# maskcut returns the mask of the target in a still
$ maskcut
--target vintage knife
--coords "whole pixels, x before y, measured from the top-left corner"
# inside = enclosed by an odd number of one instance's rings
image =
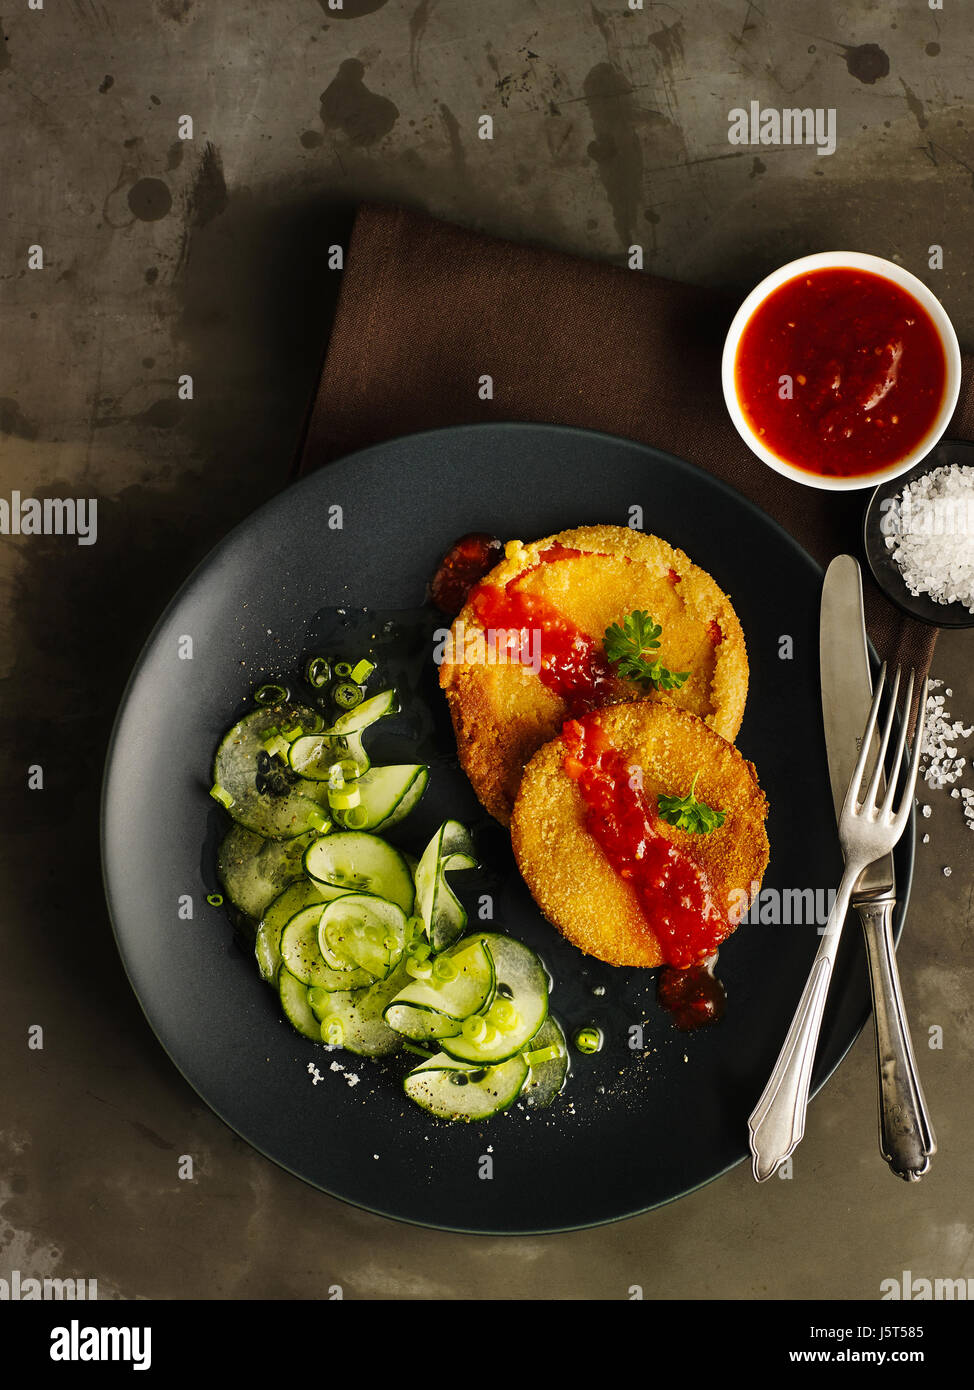
[[[892,939],[891,920],[896,900],[893,855],[887,855],[867,867],[855,886],[851,903],[859,912],[865,937],[879,1062],[880,1149],[894,1173],[910,1182],[925,1174],[937,1146],[920,1085],[906,1020]],[[859,745],[873,695],[862,606],[862,584],[859,564],[852,555],[839,555],[829,565],[823,586],[820,629],[820,664],[823,712],[830,779],[837,816],[845,797],[859,752]]]

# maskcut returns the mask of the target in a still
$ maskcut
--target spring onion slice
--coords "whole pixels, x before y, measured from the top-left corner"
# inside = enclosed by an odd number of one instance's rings
[[[367,659],[362,659],[351,669],[350,676],[351,680],[358,684],[364,683],[375,669],[375,664]]]
[[[321,1022],[321,1035],[324,1042],[333,1046],[341,1046],[344,1040],[344,1031],[342,1020],[335,1016],[329,1016]]]
[[[461,1033],[470,1042],[476,1044],[485,1041],[488,1031],[488,1026],[485,1019],[479,1015],[473,1015],[463,1020],[461,1027]]]
[[[253,697],[256,703],[262,705],[272,705],[288,701],[289,695],[287,688],[279,684],[268,683],[261,686],[256,690]]]
[[[360,704],[364,697],[362,689],[350,681],[342,681],[333,688],[332,697],[336,705],[344,711],[351,710]]]
[[[509,1032],[518,1027],[521,1021],[521,1017],[518,1011],[511,1001],[502,997],[496,997],[486,1016],[490,1022],[501,1032]]]
[[[586,1054],[592,1054],[597,1052],[602,1048],[603,1038],[602,1031],[598,1027],[590,1026],[581,1029],[575,1034],[574,1042],[579,1051]]]
[[[314,656],[308,662],[305,673],[306,680],[314,689],[321,689],[327,684],[331,677],[331,668],[327,659],[320,656]]]
[[[289,747],[289,743],[282,737],[278,731],[274,731],[272,735],[268,735],[261,739],[261,743],[270,756],[280,755],[286,760]]]

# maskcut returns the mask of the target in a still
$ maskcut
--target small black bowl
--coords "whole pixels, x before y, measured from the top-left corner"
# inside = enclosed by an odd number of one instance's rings
[[[873,492],[865,513],[864,526],[864,545],[867,561],[875,581],[883,592],[901,611],[918,620],[937,627],[955,629],[974,627],[974,614],[961,602],[947,604],[936,602],[926,594],[912,595],[906,585],[902,573],[891,557],[882,527],[885,514],[883,504],[902,494],[905,487],[936,468],[955,465],[974,467],[974,443],[958,440],[943,440],[921,462],[908,472],[882,484]]]

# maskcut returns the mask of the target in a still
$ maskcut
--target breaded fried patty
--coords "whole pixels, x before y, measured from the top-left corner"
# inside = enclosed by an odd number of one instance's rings
[[[610,750],[617,750],[640,789],[636,794],[647,808],[654,835],[669,841],[704,874],[710,898],[728,936],[748,905],[768,865],[769,847],[765,829],[767,804],[752,764],[699,718],[674,706],[647,700],[604,708],[580,722],[594,721]],[[679,942],[661,926],[674,904],[664,895],[652,922],[636,885],[621,874],[596,835],[601,833],[578,775],[570,723],[563,734],[538,750],[525,769],[511,822],[512,843],[518,866],[543,914],[571,941],[583,951],[611,964],[653,967],[665,962],[682,965]],[[726,813],[723,824],[704,835],[679,828],[657,817],[658,795],[686,797],[696,776],[696,799]],[[678,904],[672,920],[682,923]]]
[[[477,617],[485,586],[556,620],[550,625],[540,624],[541,648],[546,653],[565,631],[596,647],[601,657],[605,630],[636,609],[646,611],[662,629],[658,656],[670,671],[691,673],[679,689],[653,690],[647,698],[691,711],[728,740],[736,737],[743,715],[749,679],[744,635],[730,601],[711,577],[681,552],[660,539],[625,527],[594,526],[574,529],[527,544],[508,542],[503,559],[474,591],[453,625],[450,646],[438,674],[449,705],[462,765],[483,805],[501,823],[508,824],[524,766],[537,749],[557,734],[565,718],[579,711],[538,676],[534,647],[519,659],[488,641],[492,630]],[[588,707],[644,696],[643,686],[608,676]],[[563,557],[563,549],[582,553]]]

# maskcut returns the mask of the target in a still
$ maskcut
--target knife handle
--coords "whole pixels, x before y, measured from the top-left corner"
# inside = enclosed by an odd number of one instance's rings
[[[919,1080],[903,1003],[893,943],[891,926],[893,899],[857,904],[865,937],[879,1064],[879,1120],[881,1152],[894,1173],[907,1181],[916,1181],[929,1169],[931,1156],[936,1152],[936,1143]]]

